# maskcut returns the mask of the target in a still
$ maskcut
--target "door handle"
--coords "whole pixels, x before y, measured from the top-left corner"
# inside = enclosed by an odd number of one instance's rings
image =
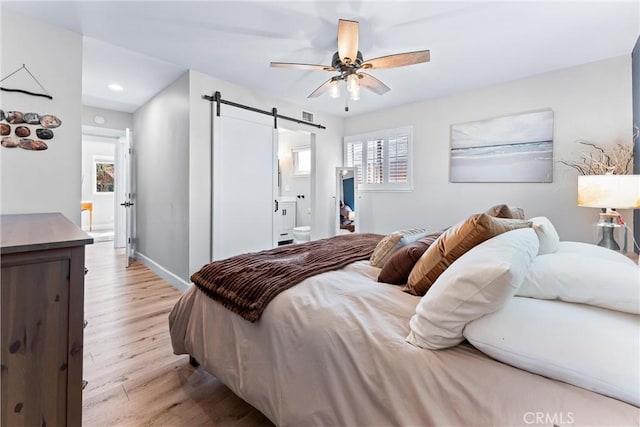
[[[120,204],[120,205],[125,207],[129,207],[134,205],[134,203],[127,201],[125,202]]]
[[[277,212],[279,209],[279,204],[277,200],[274,200],[275,204],[275,208],[274,212]]]

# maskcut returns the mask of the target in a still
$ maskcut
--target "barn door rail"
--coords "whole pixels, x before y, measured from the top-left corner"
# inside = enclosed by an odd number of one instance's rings
[[[277,120],[280,119],[294,122],[300,124],[311,126],[321,129],[326,129],[326,127],[322,125],[287,116],[279,114],[278,115],[277,108],[273,107],[271,111],[265,110],[223,99],[220,92],[216,91],[213,96],[209,95],[203,95],[203,99],[216,104],[216,116],[220,116],[220,108],[221,104],[229,105],[230,106],[247,110],[261,114],[272,116],[274,120],[274,128],[278,128]]]

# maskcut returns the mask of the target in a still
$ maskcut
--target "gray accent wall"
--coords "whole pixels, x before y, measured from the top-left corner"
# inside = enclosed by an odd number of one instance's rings
[[[133,120],[134,173],[136,184],[134,203],[136,214],[136,251],[182,279],[189,280],[189,246],[189,74],[185,73],[134,113]]]
[[[47,141],[49,150],[36,152],[15,148],[0,147],[0,183],[1,187],[0,210],[1,214],[25,213],[60,212],[76,224],[80,226],[81,176],[81,108],[82,76],[82,38],[79,34],[20,15],[2,8],[0,12],[0,75],[6,76],[25,64],[52,96],[52,100],[20,93],[0,92],[0,106],[4,111],[11,110],[57,115],[63,124],[54,130],[54,139]],[[3,87],[23,89],[40,93],[43,89],[23,70],[2,83]],[[30,126],[33,133],[37,126]]]
[[[182,281],[179,286],[189,282],[189,276],[211,260],[211,213],[212,209],[211,194],[211,161],[212,109],[210,103],[201,97],[219,90],[225,99],[268,110],[275,106],[281,114],[295,117],[300,116],[301,107],[284,101],[262,96],[242,87],[190,70],[136,111],[133,116],[133,142],[135,153],[136,250],[143,262],[170,279],[176,276]],[[317,113],[316,120],[328,128],[320,130],[293,123],[287,123],[287,129],[316,132],[312,142],[318,146],[314,167],[318,171],[311,206],[315,211],[312,235],[316,238],[332,236],[333,224],[335,181],[334,168],[342,163],[343,119]]]
[[[634,125],[640,127],[640,38],[638,38],[632,53],[632,82],[633,104],[633,121]],[[634,143],[634,174],[640,174],[640,133]],[[633,224],[634,236],[636,242],[640,243],[640,209],[636,209],[634,212]],[[636,253],[640,252],[639,248],[634,248]]]

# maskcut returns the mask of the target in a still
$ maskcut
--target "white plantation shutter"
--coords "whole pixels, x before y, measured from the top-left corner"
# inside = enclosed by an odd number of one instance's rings
[[[352,142],[345,144],[345,162],[348,167],[353,167],[357,168],[356,175],[356,180],[357,184],[363,184],[363,173],[362,169],[363,163],[363,146],[362,142]]]
[[[389,160],[388,165],[388,181],[391,183],[406,183],[408,179],[409,147],[409,140],[407,135],[405,135],[389,139],[388,144],[388,156]]]
[[[378,191],[412,191],[412,161],[411,157],[412,149],[412,127],[401,128],[381,131],[368,134],[345,137],[344,142],[344,166],[357,168],[356,180],[361,190]]]
[[[377,184],[384,183],[384,171],[385,167],[384,162],[384,140],[371,140],[367,142],[367,150],[366,161],[367,167],[366,182],[369,184]]]

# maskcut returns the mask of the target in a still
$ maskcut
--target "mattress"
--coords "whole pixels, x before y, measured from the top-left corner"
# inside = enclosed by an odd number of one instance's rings
[[[639,425],[640,410],[632,405],[567,384],[514,368],[491,359],[466,343],[447,350],[431,351],[415,347],[404,341],[409,332],[409,321],[420,298],[402,292],[400,287],[376,282],[379,269],[370,266],[367,261],[360,261],[338,270],[311,277],[276,297],[266,309],[258,322],[252,323],[229,311],[192,286],[175,306],[170,316],[172,345],[175,353],[192,355],[208,371],[279,426],[320,425],[364,426],[371,425],[442,425],[446,426],[513,425]]]

